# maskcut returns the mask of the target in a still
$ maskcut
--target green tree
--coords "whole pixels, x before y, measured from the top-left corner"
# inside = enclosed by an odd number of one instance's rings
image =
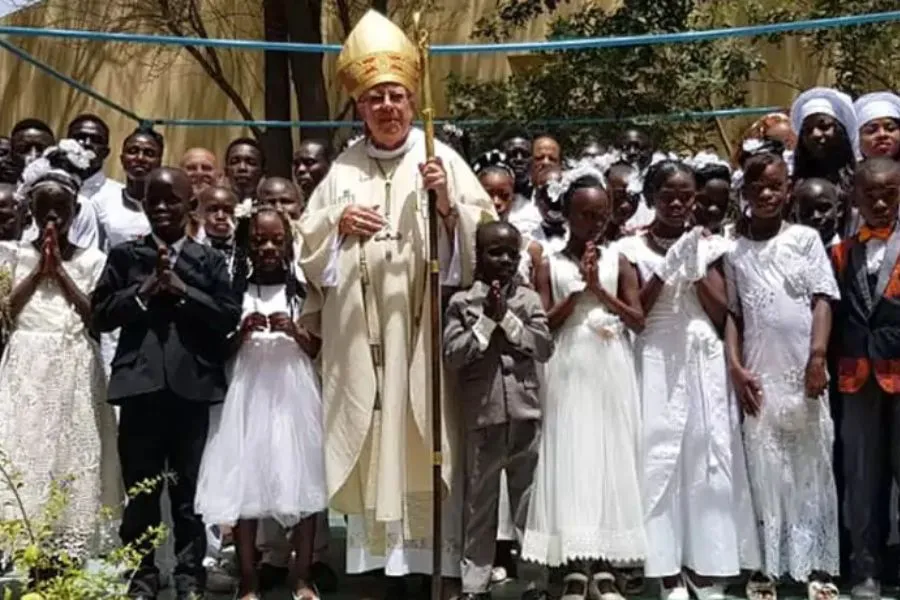
[[[830,70],[834,85],[854,96],[873,91],[900,91],[900,70],[896,69],[900,61],[900,22],[893,22],[818,30],[796,34],[802,41],[809,52],[820,59],[823,65]],[[776,10],[760,0],[747,3],[746,9],[751,22],[760,23],[793,20],[818,19],[893,11],[898,9],[897,0],[806,0],[802,2],[785,3]],[[771,37],[775,43],[783,41],[786,35]]]
[[[501,81],[479,82],[451,77],[449,88],[452,115],[459,118],[494,117],[511,122],[527,123],[548,117],[621,119],[633,116],[713,109],[743,105],[747,94],[746,81],[764,65],[759,44],[753,39],[728,39],[710,42],[540,53],[538,63]],[[724,1],[662,0],[626,0],[613,12],[591,4],[567,16],[555,14],[549,29],[548,39],[615,36],[679,32],[737,25],[733,3]],[[559,3],[552,0],[500,0],[496,14],[478,23],[477,38],[499,41],[541,14],[555,13]],[[719,143],[728,149],[730,142],[722,123],[715,121],[658,121],[652,129],[657,142],[675,150],[704,143]],[[587,135],[609,140],[624,126],[620,121],[596,125],[552,127],[568,146],[580,144]],[[473,132],[483,148],[499,130],[500,126]]]

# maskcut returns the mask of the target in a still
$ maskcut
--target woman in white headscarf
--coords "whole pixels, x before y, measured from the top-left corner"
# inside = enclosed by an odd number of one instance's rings
[[[855,211],[850,210],[850,192],[855,165],[859,131],[856,114],[852,100],[847,94],[831,88],[817,87],[804,92],[793,103],[791,111],[792,126],[798,138],[798,142],[794,157],[794,166],[792,177],[795,183],[806,179],[819,178],[829,181],[838,186],[844,216],[839,226],[842,236],[854,233],[858,227]]]
[[[877,92],[864,95],[855,101],[854,105],[859,126],[858,143],[858,154],[863,158],[869,158],[879,156],[886,156],[900,161],[900,97],[890,92]]]

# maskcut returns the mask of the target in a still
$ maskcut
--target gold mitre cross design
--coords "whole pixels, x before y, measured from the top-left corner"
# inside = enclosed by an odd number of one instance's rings
[[[407,37],[401,29],[380,13],[370,9],[357,24],[346,39],[337,61],[337,74],[343,86],[354,99],[358,99],[361,94],[375,86],[384,83],[394,83],[402,85],[414,93],[418,88],[419,76],[419,60],[417,48]]]

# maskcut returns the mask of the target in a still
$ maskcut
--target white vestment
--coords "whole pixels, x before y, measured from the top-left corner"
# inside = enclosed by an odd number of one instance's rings
[[[427,201],[418,166],[425,162],[424,135],[413,129],[403,154],[379,160],[366,142],[352,145],[335,161],[327,177],[316,188],[298,228],[303,240],[300,263],[312,290],[303,312],[309,326],[319,327],[323,343],[321,356],[325,429],[326,475],[332,508],[349,515],[348,546],[348,572],[385,568],[389,575],[431,571],[432,472],[430,346]],[[440,268],[444,285],[470,285],[474,269],[474,233],[479,221],[496,219],[490,199],[464,161],[451,149],[437,141],[436,152],[447,172],[449,195],[459,214],[454,234],[449,236],[443,223],[439,223]],[[337,233],[343,209],[352,204],[377,208],[388,224],[382,233],[366,241]],[[443,481],[461,499],[460,486],[450,485],[459,436],[457,406],[445,391],[442,404]],[[461,502],[446,503],[444,532],[445,574],[458,573]]]

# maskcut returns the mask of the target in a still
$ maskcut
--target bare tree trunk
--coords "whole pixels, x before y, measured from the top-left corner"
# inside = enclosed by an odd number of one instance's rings
[[[322,65],[323,53],[295,53],[290,54],[290,68],[300,119],[306,121],[321,121],[328,120],[330,116],[328,100]],[[287,16],[286,21],[291,42],[321,44],[323,40],[321,24],[322,14],[322,0],[289,0],[287,4]],[[315,128],[301,128],[300,132],[301,138],[316,138],[331,143],[331,131]]]
[[[270,120],[291,121],[291,111],[289,73],[289,60],[286,52],[266,50],[265,55],[265,119]],[[263,140],[267,162],[267,175],[291,178],[292,146],[291,130],[287,128],[268,128],[265,132]],[[281,42],[288,40],[288,34],[285,26],[287,19],[285,0],[264,0],[263,7],[265,40]]]

